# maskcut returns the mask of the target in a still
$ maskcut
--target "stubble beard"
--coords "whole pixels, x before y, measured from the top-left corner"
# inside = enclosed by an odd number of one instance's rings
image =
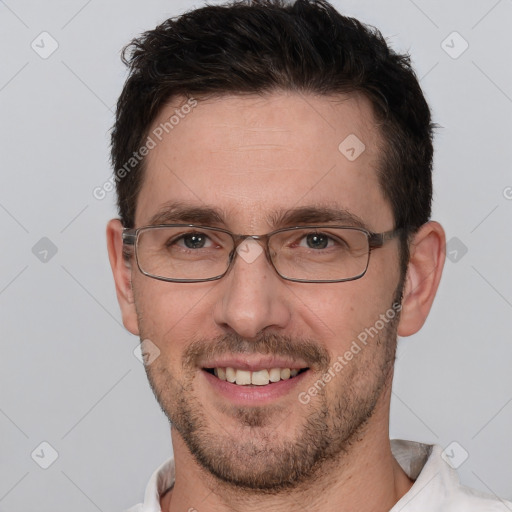
[[[284,439],[278,433],[279,425],[273,420],[283,413],[277,406],[244,408],[226,407],[225,413],[230,417],[230,423],[235,419],[239,427],[234,438],[222,427],[223,415],[209,418],[194,393],[192,361],[204,353],[229,348],[232,353],[248,352],[287,355],[294,353],[316,363],[319,379],[333,363],[328,354],[318,343],[268,334],[250,343],[235,335],[224,336],[214,343],[210,340],[198,340],[184,356],[183,366],[190,370],[182,382],[178,382],[165,366],[152,365],[146,366],[147,377],[158,403],[198,463],[219,481],[239,490],[252,491],[273,495],[314,483],[327,463],[338,461],[349,452],[353,444],[362,434],[392,376],[395,356],[399,313],[371,341],[306,405],[296,403],[303,408],[297,416],[305,419],[295,427],[293,439]],[[393,304],[401,303],[401,285],[397,290]],[[142,326],[140,322],[141,339],[144,339]]]

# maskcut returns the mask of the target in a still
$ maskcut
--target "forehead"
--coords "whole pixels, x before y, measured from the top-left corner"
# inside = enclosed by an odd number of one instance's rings
[[[146,158],[145,174],[136,209],[136,225],[143,225],[167,204],[176,202],[194,207],[214,208],[225,216],[221,221],[233,229],[264,229],[268,227],[268,220],[285,211],[305,206],[339,208],[364,220],[371,229],[389,229],[392,218],[390,208],[382,193],[377,177],[381,143],[369,101],[360,96],[323,97],[283,92],[264,96],[229,96],[201,101],[193,108],[180,109],[184,101],[175,101],[163,108],[148,134],[156,144]]]

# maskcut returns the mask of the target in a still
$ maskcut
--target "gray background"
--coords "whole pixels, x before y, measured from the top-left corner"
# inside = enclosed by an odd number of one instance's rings
[[[108,145],[114,105],[125,77],[118,50],[133,37],[169,17],[202,3],[186,1],[50,1],[0,0],[0,65],[1,151],[0,224],[2,240],[0,275],[0,511],[117,511],[140,501],[150,473],[172,453],[168,425],[148,386],[143,368],[133,353],[138,341],[122,328],[105,246],[105,223],[115,214],[113,193],[100,202],[91,192],[109,178]],[[511,52],[512,0],[453,1],[397,0],[382,2],[334,1],[339,10],[379,27],[397,50],[411,52],[415,66],[440,128],[436,141],[434,217],[442,222],[447,231],[449,256],[438,297],[426,326],[418,335],[400,341],[392,408],[391,436],[450,446],[449,454],[459,466],[463,483],[512,500],[512,479],[510,475],[512,410],[511,333],[512,286],[510,221],[512,212],[511,137],[512,89]],[[45,31],[58,43],[58,49],[44,60],[39,53],[49,52],[53,43]],[[47,470],[39,466],[52,462],[52,449],[40,443],[48,442],[59,455]]]

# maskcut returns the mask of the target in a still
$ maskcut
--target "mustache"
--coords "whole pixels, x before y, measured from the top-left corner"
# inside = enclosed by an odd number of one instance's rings
[[[200,360],[210,359],[227,355],[240,354],[246,355],[250,354],[269,355],[278,357],[299,358],[304,360],[309,367],[316,367],[320,369],[328,368],[330,360],[329,352],[318,343],[310,339],[299,338],[271,333],[263,333],[254,339],[248,340],[235,333],[228,333],[209,340],[199,339],[190,343],[183,354],[183,368],[194,368],[198,366]]]

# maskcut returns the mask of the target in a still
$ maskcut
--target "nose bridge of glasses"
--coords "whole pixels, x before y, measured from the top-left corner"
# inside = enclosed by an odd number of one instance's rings
[[[266,234],[262,235],[241,235],[233,235],[234,246],[231,255],[231,259],[230,263],[233,264],[237,256],[238,256],[247,263],[251,264],[254,262],[264,253],[267,260],[271,267],[274,267],[269,253],[268,244],[269,235]]]
[[[235,248],[238,248],[242,243],[246,241],[248,242],[253,241],[261,245],[265,245],[267,238],[268,240],[268,235],[263,235],[241,234],[234,234],[232,235],[234,242]]]

